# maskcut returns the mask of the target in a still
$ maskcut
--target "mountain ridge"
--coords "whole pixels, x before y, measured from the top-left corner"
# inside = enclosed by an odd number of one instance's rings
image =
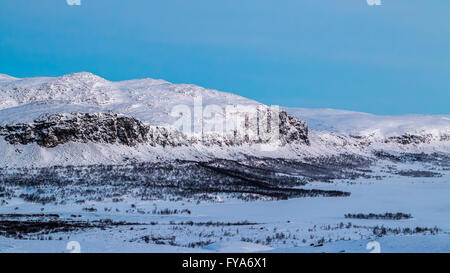
[[[244,155],[260,157],[302,158],[352,154],[372,157],[377,151],[425,153],[450,152],[450,116],[438,115],[380,116],[365,113],[327,109],[279,108],[280,118],[285,126],[280,127],[280,143],[265,146],[264,141],[249,141],[247,133],[240,134],[237,142],[232,130],[223,135],[206,132],[199,136],[194,133],[183,134],[175,125],[179,116],[172,116],[173,109],[181,105],[195,114],[196,103],[205,108],[212,105],[223,109],[227,106],[269,107],[256,101],[233,94],[205,88],[190,84],[173,84],[163,80],[141,79],[112,82],[88,72],[79,72],[58,77],[12,78],[0,82],[0,148],[5,152],[1,159],[4,164],[19,166],[58,164],[85,164],[115,162],[119,163],[125,158],[135,158],[140,161],[183,158],[187,160],[202,160],[210,158],[239,158]],[[117,115],[155,129],[165,140],[149,142],[139,141],[129,147],[122,147],[124,142],[115,136],[113,141],[92,141],[96,139],[110,139],[108,135],[99,135],[78,131],[78,126],[102,129],[102,117],[109,114]],[[93,115],[99,118],[96,122],[61,124],[51,119],[62,115]],[[49,145],[39,145],[41,138],[52,139]],[[251,124],[244,127],[255,132],[261,129]],[[44,129],[35,129],[38,122],[47,123]],[[24,161],[28,152],[33,162]],[[175,136],[183,136],[181,145]],[[99,149],[107,149],[106,153],[100,152]],[[179,143],[176,145],[166,145],[166,143]],[[60,137],[57,132],[65,131]],[[7,161],[6,156],[13,159]],[[42,161],[42,155],[47,159]]]

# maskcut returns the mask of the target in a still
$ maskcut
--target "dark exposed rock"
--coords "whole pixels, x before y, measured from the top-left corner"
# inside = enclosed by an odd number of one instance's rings
[[[431,140],[432,136],[430,135],[414,135],[406,133],[400,136],[396,136],[390,137],[386,140],[386,143],[391,142],[395,142],[403,145],[414,144],[429,143]]]
[[[308,128],[306,122],[301,121],[292,116],[288,115],[284,110],[279,113],[280,123],[280,136],[281,140],[285,143],[310,144],[308,137]]]
[[[130,146],[133,146],[139,143],[144,143],[148,141],[149,127],[138,120],[133,118],[118,116],[117,114],[105,113],[78,113],[74,114],[67,114],[45,115],[36,120],[30,124],[24,124],[8,125],[0,128],[0,135],[5,136],[5,139],[12,144],[21,144],[25,145],[34,142],[43,147],[52,147],[72,141],[77,142],[88,142],[117,143]]]
[[[36,120],[30,124],[21,124],[0,126],[0,135],[5,137],[6,140],[12,144],[23,144],[36,143],[41,146],[46,147],[52,147],[72,141],[85,143],[89,142],[102,143],[108,143],[112,144],[116,143],[129,146],[134,146],[139,143],[147,143],[151,145],[172,146],[179,146],[181,142],[186,141],[184,136],[180,133],[174,132],[162,127],[155,127],[149,126],[134,118],[120,116],[110,113],[76,113],[74,114],[68,114],[46,115]]]
[[[147,125],[135,118],[118,115],[114,113],[73,113],[69,114],[62,114],[44,115],[29,124],[20,124],[0,126],[0,136],[4,136],[9,143],[26,145],[32,143],[36,143],[41,146],[51,148],[69,142],[121,144],[121,145],[134,146],[143,143],[153,146],[173,147],[178,146],[187,146],[196,143],[201,143],[208,146],[219,145],[233,146],[245,143],[261,143],[261,140],[251,140],[234,136],[219,138],[205,134],[201,140],[192,137],[188,137],[180,131],[172,128]],[[308,137],[308,129],[306,123],[286,114],[286,112],[279,112],[280,120],[279,124],[280,138],[282,144],[292,143],[301,144],[309,144]]]
[[[450,141],[450,134],[443,134],[442,136],[441,134],[440,141]]]

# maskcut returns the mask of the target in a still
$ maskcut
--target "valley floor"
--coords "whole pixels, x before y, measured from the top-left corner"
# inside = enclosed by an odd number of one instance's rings
[[[82,204],[73,203],[64,205],[30,203],[14,197],[0,207],[0,224],[2,232],[0,239],[0,252],[71,252],[67,248],[68,242],[75,241],[79,243],[81,252],[257,252],[261,251],[282,252],[370,252],[366,248],[368,242],[374,240],[380,243],[380,252],[450,252],[450,171],[444,170],[441,177],[408,177],[389,174],[381,178],[360,178],[353,180],[336,180],[331,183],[314,183],[314,189],[336,190],[352,192],[350,197],[308,197],[277,201],[245,201],[217,196],[214,202],[193,200],[165,201],[142,201],[129,197],[120,202],[106,201],[87,201]],[[396,220],[390,219],[365,219],[345,218],[346,214],[383,215],[385,212],[410,214],[413,218]],[[13,226],[21,220],[22,227],[20,232]],[[28,229],[23,228],[25,222]]]

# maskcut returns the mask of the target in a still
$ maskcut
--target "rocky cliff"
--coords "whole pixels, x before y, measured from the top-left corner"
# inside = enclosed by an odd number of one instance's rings
[[[173,128],[161,126],[150,126],[135,118],[119,115],[115,113],[73,113],[69,114],[46,114],[28,124],[21,123],[10,125],[0,126],[0,135],[11,144],[19,144],[26,145],[34,142],[43,147],[51,148],[68,142],[121,144],[119,145],[135,146],[139,144],[145,144],[153,146],[186,146],[194,144],[228,146],[241,145],[245,143],[258,143],[262,141],[240,139],[237,135],[225,136],[220,136],[204,134],[202,138],[188,136]],[[308,144],[308,129],[306,124],[288,115],[284,112],[279,112],[280,120],[279,136],[282,144]]]

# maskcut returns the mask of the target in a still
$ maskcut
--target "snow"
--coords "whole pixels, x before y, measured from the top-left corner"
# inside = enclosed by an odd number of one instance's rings
[[[450,115],[413,115],[387,116],[375,115],[366,113],[329,109],[286,108],[287,112],[298,118],[306,121],[312,130],[323,131],[346,135],[362,136],[383,139],[388,137],[401,135],[405,133],[422,135],[426,134],[430,134],[434,136],[440,136],[446,134],[450,134]]]
[[[368,248],[368,244],[375,241],[380,244],[380,253],[449,253],[450,249],[449,245],[450,239],[450,234],[440,234],[442,235],[426,236],[422,235],[400,236],[390,236],[374,239],[376,240],[369,239],[357,240],[341,241],[330,243],[320,247],[310,246],[305,246],[289,249],[284,249],[282,248],[270,251],[264,251],[267,252],[290,253],[371,253],[372,248]]]
[[[124,201],[116,203],[110,200],[88,201],[84,204],[70,203],[64,205],[51,203],[44,206],[15,197],[0,207],[0,214],[19,213],[57,213],[66,218],[75,213],[88,220],[103,219],[144,223],[148,224],[133,226],[133,231],[127,226],[103,231],[90,230],[56,234],[63,240],[20,240],[0,236],[0,252],[67,252],[66,245],[68,241],[79,241],[83,252],[283,252],[368,252],[365,245],[374,239],[380,243],[382,252],[450,252],[450,223],[448,219],[450,208],[450,173],[448,169],[426,162],[395,163],[379,159],[370,169],[372,177],[311,184],[301,187],[352,192],[350,197],[322,198],[298,198],[280,201],[262,201],[246,202],[214,193],[216,202],[189,200],[142,200],[136,197],[124,196]],[[142,144],[132,147],[117,144],[68,142],[53,148],[45,148],[33,143],[26,145],[12,145],[0,136],[0,168],[27,168],[53,166],[108,164],[121,165],[132,159],[138,161],[163,162],[179,159],[186,160],[205,161],[216,158],[239,160],[248,156],[305,160],[309,158],[348,154],[375,159],[374,151],[387,151],[392,154],[411,153],[450,153],[450,124],[450,115],[423,115],[379,116],[365,113],[328,109],[285,108],[287,112],[309,124],[310,145],[288,145],[272,150],[263,150],[256,145],[226,146],[212,146],[196,145],[176,147],[154,147]],[[83,112],[93,113],[110,111],[137,118],[148,124],[170,126],[175,120],[169,114],[173,107],[182,103],[192,108],[195,99],[202,98],[204,105],[255,105],[259,103],[236,95],[187,84],[175,84],[156,79],[143,79],[112,82],[87,72],[81,72],[58,77],[16,78],[0,74],[0,126],[22,123],[30,123],[44,114]],[[390,235],[380,238],[374,236],[371,228],[378,225],[394,228],[437,227],[442,231],[437,235]],[[350,219],[343,217],[348,213],[382,213],[387,212],[412,213],[413,219],[399,221]],[[429,170],[440,172],[441,177],[405,177],[386,172],[393,165],[399,170]],[[193,226],[173,225],[170,221],[219,222],[249,221],[256,224],[239,226]],[[426,136],[425,143],[401,144],[385,140],[391,137],[406,134]],[[164,238],[176,237],[177,245],[144,243],[141,238],[152,234]],[[154,215],[149,213],[155,208],[188,209],[193,213],[188,215]],[[191,249],[188,244],[200,241],[212,241]],[[82,209],[88,206],[100,208],[95,212],[87,212]],[[341,228],[340,223],[353,223],[350,228]],[[283,234],[290,237],[271,238],[276,234]],[[323,238],[327,241],[320,247],[317,242]],[[149,221],[157,221],[158,225],[148,226]],[[129,209],[133,203],[137,209]]]
[[[52,205],[54,204],[41,205],[14,199],[8,205],[0,206],[0,213],[42,213],[41,208],[45,207],[44,213],[58,213],[62,219],[73,214],[81,215],[80,219],[92,220],[99,219],[145,223],[153,221],[158,225],[134,226],[133,230],[128,226],[115,229],[78,231],[52,234],[54,240],[22,240],[0,237],[0,252],[67,252],[66,245],[69,241],[79,241],[82,252],[268,252],[370,252],[366,248],[367,243],[374,240],[380,243],[382,252],[450,252],[450,223],[447,218],[450,207],[450,171],[438,178],[418,178],[390,176],[382,180],[361,178],[355,181],[336,181],[332,183],[323,183],[319,188],[349,190],[353,194],[348,198],[299,198],[281,201],[267,201],[245,202],[241,200],[227,200],[217,203],[206,202],[164,201],[145,201],[129,198],[119,204],[109,201],[90,201],[84,204]],[[437,227],[442,230],[436,235],[390,235],[379,237],[373,235],[371,227],[378,225],[393,228]],[[406,220],[368,220],[343,218],[346,213],[383,213],[386,212],[399,212],[410,213],[414,218]],[[258,224],[247,226],[183,226],[171,225],[170,222],[178,223],[183,221],[204,222],[225,222],[248,221]],[[157,237],[167,237],[176,236],[176,246],[154,244],[136,240],[145,235],[151,235]],[[167,208],[189,209],[193,214],[164,215],[142,214],[136,211],[149,212],[156,207]],[[203,247],[189,248],[181,245],[199,241],[213,241]],[[267,245],[265,239],[278,233],[286,235],[273,240]],[[99,210],[95,212],[83,211],[82,207],[95,207]],[[346,225],[350,222],[352,226],[339,228],[340,223]],[[326,239],[323,245],[316,243],[322,238]],[[135,204],[136,208],[128,212],[131,204]],[[103,208],[113,208],[112,212],[105,212]],[[242,241],[243,238],[251,238],[252,242]],[[61,236],[62,240],[55,239]]]
[[[32,144],[25,147],[12,145],[0,139],[0,148],[3,152],[0,156],[0,166],[49,166],[53,164],[72,164],[117,163],[122,161],[125,156],[144,161],[178,158],[200,158],[207,159],[213,157],[230,158],[246,154],[250,155],[289,158],[301,158],[315,156],[325,156],[349,153],[371,156],[373,151],[383,150],[393,152],[429,153],[450,151],[450,115],[426,115],[380,116],[365,113],[328,109],[286,108],[287,112],[298,118],[307,122],[309,127],[310,146],[296,145],[278,147],[272,151],[266,151],[257,145],[237,147],[191,147],[171,149],[144,147],[139,146],[134,148],[94,143],[72,143],[51,149],[44,149]],[[233,94],[204,88],[189,84],[173,84],[163,80],[153,79],[142,79],[112,82],[87,72],[80,72],[59,77],[15,78],[3,75],[0,84],[0,126],[21,123],[30,123],[44,114],[80,112],[88,113],[113,111],[120,114],[137,118],[150,125],[172,126],[177,119],[169,114],[175,105],[186,105],[192,109],[195,100],[201,98],[204,106],[213,104],[223,107],[227,105],[255,105],[259,103]],[[402,135],[406,133],[423,136],[429,141],[425,143],[405,145],[384,141],[388,137]]]
[[[203,249],[217,252],[228,253],[247,253],[265,251],[273,250],[273,248],[264,245],[252,243],[244,242],[235,241],[231,242],[227,242],[215,243],[205,246]]]
[[[26,122],[39,115],[39,111],[43,112],[74,111],[111,111],[135,117],[152,125],[169,125],[174,123],[175,118],[170,116],[171,109],[177,105],[186,105],[192,107],[195,99],[201,98],[204,106],[209,105],[258,105],[258,102],[229,93],[204,88],[190,84],[174,84],[160,79],[142,79],[112,82],[87,72],[80,72],[57,77],[42,77],[17,79],[0,73],[0,110],[6,110],[11,107],[8,112],[0,111],[0,122],[5,122],[17,115],[13,122],[19,121],[22,115]],[[382,116],[365,113],[340,110],[326,109],[284,108],[287,112],[298,118],[307,122],[312,130],[329,132],[348,136],[352,135],[370,137],[380,139],[404,134],[404,133],[439,136],[450,133],[450,115],[420,115]]]
[[[17,78],[4,74],[0,74],[0,81],[8,81],[17,80]]]
[[[173,107],[177,105],[184,105],[193,106],[195,98],[201,97],[205,106],[213,104],[222,105],[256,105],[256,102],[239,96],[188,84],[174,84],[161,80],[146,79],[111,82],[87,72],[82,72],[56,77],[25,78],[0,83],[0,110],[40,102],[59,104],[63,108],[66,104],[69,112],[74,104],[77,108],[84,107],[88,110],[94,108],[100,111],[112,111],[134,117],[153,125],[165,125],[172,124],[176,120],[169,115]],[[41,107],[42,113],[46,112],[46,107]],[[27,110],[30,108],[19,108],[16,110]],[[4,116],[1,111],[0,116]]]

